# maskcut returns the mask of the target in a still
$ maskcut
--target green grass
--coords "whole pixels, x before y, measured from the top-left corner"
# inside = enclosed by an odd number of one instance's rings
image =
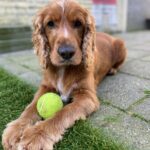
[[[4,129],[6,124],[12,120],[16,119],[24,109],[33,97],[33,95],[37,89],[29,85],[15,77],[11,75],[2,69],[0,69],[0,135],[2,135],[3,129]],[[62,141],[61,141],[55,146],[55,150],[126,150],[125,146],[122,145],[125,145],[121,143],[116,140],[116,139],[111,137],[102,130],[104,129],[97,129],[92,127],[88,121],[78,121],[71,129],[67,130],[67,131]],[[2,150],[2,146],[0,144],[0,150]]]
[[[145,95],[150,96],[150,90],[145,90],[144,93]]]

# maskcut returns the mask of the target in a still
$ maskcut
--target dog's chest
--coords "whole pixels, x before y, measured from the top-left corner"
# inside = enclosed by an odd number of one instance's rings
[[[74,84],[73,82],[72,85],[68,88],[66,89],[64,81],[65,75],[64,77],[65,73],[65,71],[66,70],[62,69],[61,70],[60,69],[58,73],[57,86],[57,90],[60,94],[61,98],[63,102],[68,102],[70,99],[70,95],[73,90],[76,86],[75,82]]]

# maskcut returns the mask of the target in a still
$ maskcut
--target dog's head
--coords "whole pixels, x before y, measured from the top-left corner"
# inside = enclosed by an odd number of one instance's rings
[[[95,48],[95,26],[93,17],[90,14],[87,9],[84,8],[79,5],[76,1],[72,0],[55,0],[41,10],[40,11],[36,16],[34,21],[33,44],[34,42],[35,51],[39,57],[41,63],[44,68],[47,68],[49,64],[56,66],[74,65],[78,65],[82,63],[83,62],[87,65],[91,63],[92,63],[92,54]]]

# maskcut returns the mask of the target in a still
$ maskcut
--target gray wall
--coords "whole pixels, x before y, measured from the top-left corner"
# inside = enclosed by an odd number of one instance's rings
[[[48,3],[49,0],[0,0],[0,27],[22,26],[28,26],[32,24],[32,20],[34,15],[39,8]]]
[[[35,14],[37,10],[41,7],[42,7],[50,1],[52,0],[0,0],[0,27],[5,27],[28,26],[32,26],[32,21]],[[121,31],[125,31],[126,29],[126,1],[128,0],[117,0],[117,9],[119,22],[117,28],[117,30]],[[76,0],[78,1],[90,10],[91,10],[92,6],[92,0]]]
[[[26,26],[30,26],[32,25],[32,21],[34,16],[37,11],[38,10],[52,0],[0,0],[0,27],[7,27]],[[91,4],[91,0],[78,0],[80,3],[84,5],[88,8],[90,8]]]
[[[128,0],[128,8],[127,23],[127,31],[136,30],[146,29],[145,28],[145,20],[148,16],[150,19],[150,0]]]

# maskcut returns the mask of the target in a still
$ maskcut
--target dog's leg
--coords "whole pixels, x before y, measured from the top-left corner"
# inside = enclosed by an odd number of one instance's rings
[[[113,65],[111,69],[109,70],[108,75],[115,75],[120,67],[123,63],[125,60],[127,53],[127,49],[126,51],[125,45],[123,41],[119,39],[116,39],[113,44],[113,49],[114,47],[112,58],[113,56]]]
[[[96,96],[96,94],[91,92],[92,91],[84,90],[80,90],[74,95],[74,99],[73,102],[67,105],[60,111],[53,117],[55,118],[50,119],[40,122],[34,126],[30,128],[26,128],[26,129],[23,134],[21,142],[19,144],[19,149],[22,150],[41,150],[41,149],[45,150],[49,150],[53,149],[53,145],[61,139],[66,129],[70,127],[74,124],[76,120],[83,119],[84,119],[90,114],[95,111],[99,108],[99,102]]]
[[[117,69],[115,68],[111,68],[107,75],[115,75],[117,73]]]
[[[118,70],[125,60],[127,55],[127,50],[123,41],[119,39],[118,39],[116,40],[115,40],[114,44],[114,48],[115,52],[114,50],[114,55],[115,61],[114,59],[115,62],[113,66],[113,70],[114,69]]]
[[[7,125],[7,127],[4,131],[2,137],[2,143],[5,150],[16,150],[17,144],[20,140],[20,138],[22,135],[23,130],[27,127],[32,125],[37,121],[40,119],[38,115],[37,116],[36,103],[40,96],[49,91],[50,91],[50,88],[47,87],[42,85],[37,92],[32,102],[25,110],[17,120],[13,121]]]

